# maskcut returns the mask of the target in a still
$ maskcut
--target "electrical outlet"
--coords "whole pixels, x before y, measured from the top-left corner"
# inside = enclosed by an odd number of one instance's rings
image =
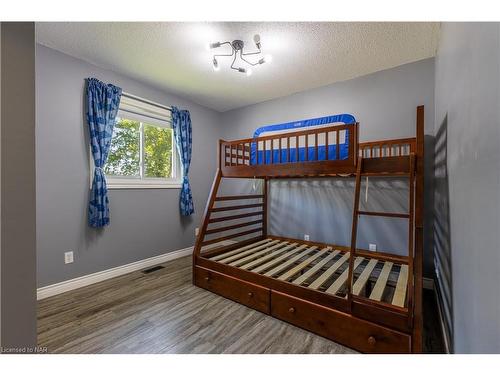
[[[65,264],[73,263],[74,262],[74,258],[73,251],[69,251],[64,253],[64,258]]]
[[[309,241],[310,237],[308,234],[305,234],[304,236],[304,240],[307,241]]]
[[[369,246],[369,250],[372,251],[377,251],[377,245],[375,244],[371,244],[370,242]]]
[[[199,234],[199,229],[197,226],[195,229],[195,236],[198,236]]]

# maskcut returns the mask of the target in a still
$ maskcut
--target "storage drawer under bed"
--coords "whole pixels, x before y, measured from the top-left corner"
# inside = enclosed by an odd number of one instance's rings
[[[250,283],[210,270],[196,266],[194,270],[194,281],[196,285],[259,311],[268,314],[270,313],[270,290],[266,288]]]
[[[409,335],[371,323],[344,313],[309,302],[275,291],[271,291],[271,315],[275,317],[310,331],[347,346],[366,353],[411,353],[411,339]]]

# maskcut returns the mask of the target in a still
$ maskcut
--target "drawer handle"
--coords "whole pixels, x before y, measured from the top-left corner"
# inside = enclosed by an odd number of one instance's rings
[[[248,292],[248,297],[251,297],[249,298],[253,297],[254,293],[253,295],[253,292]]]
[[[209,276],[206,276],[205,278],[205,282],[206,280],[207,282],[210,280]]]
[[[288,311],[291,313],[295,313],[295,311],[296,311],[294,307],[290,307]]]
[[[374,346],[376,343],[376,339],[372,336],[371,335],[368,339],[368,343],[370,346]]]

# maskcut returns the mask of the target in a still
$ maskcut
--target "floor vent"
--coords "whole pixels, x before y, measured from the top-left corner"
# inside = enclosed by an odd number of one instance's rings
[[[154,266],[154,267],[146,269],[141,272],[144,274],[148,274],[159,270],[165,268],[162,266]]]

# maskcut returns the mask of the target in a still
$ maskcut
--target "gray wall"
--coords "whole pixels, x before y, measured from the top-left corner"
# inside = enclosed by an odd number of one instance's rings
[[[1,25],[1,147],[1,268],[1,329],[0,346],[4,348],[33,348],[36,344],[36,273],[35,156],[35,56],[34,23],[3,23]]]
[[[499,87],[500,83],[500,27],[498,23],[464,24],[453,24],[443,23],[436,62],[435,94],[436,98],[435,126],[436,136],[436,194],[436,246],[436,265],[441,299],[452,334],[454,351],[458,353],[500,353],[500,294],[498,290],[500,283],[500,252],[498,246],[500,242],[500,163],[499,143],[500,139]]]
[[[199,225],[216,167],[216,155],[220,113],[216,112],[145,85],[121,75],[100,68],[43,46],[37,45],[36,54],[36,111],[37,131],[36,135],[37,161],[37,224],[38,286],[41,287],[194,245],[194,228]],[[87,226],[87,205],[89,190],[88,130],[84,118],[84,79],[88,77],[93,77],[120,86],[125,91],[158,102],[190,110],[193,126],[193,152],[190,176],[195,205],[195,215],[189,218],[181,217],[178,209],[179,189],[109,190],[111,225],[101,230],[92,229]],[[75,263],[64,265],[63,253],[70,250],[75,251]]]
[[[250,137],[258,126],[341,113],[352,113],[360,123],[360,141],[413,137],[416,133],[415,123],[416,107],[423,104],[426,110],[425,129],[427,134],[432,134],[434,129],[434,59],[428,59],[369,75],[235,110],[223,113],[224,139]],[[309,234],[311,240],[346,245],[350,244],[354,183],[353,179],[319,179],[315,180],[276,180],[271,183],[269,233],[302,239],[304,234]],[[369,243],[377,243],[378,249],[401,254],[407,254],[407,220],[398,219],[362,218],[359,228],[358,245],[367,249]],[[405,180],[370,179],[368,204],[362,198],[362,206],[368,209],[400,212],[407,209],[407,184]],[[432,275],[432,232],[432,210],[426,213],[431,230],[427,230],[426,247],[427,274]],[[231,182],[231,190],[248,191],[250,185]],[[428,184],[433,180],[428,178]]]

